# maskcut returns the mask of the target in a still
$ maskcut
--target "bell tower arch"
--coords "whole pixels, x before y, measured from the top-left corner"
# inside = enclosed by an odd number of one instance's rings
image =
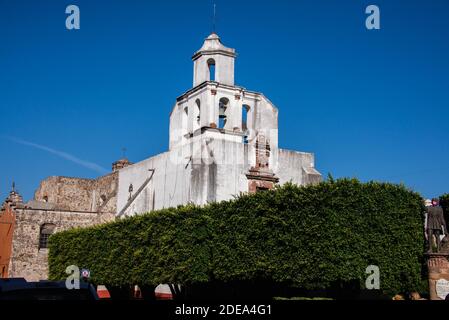
[[[228,48],[223,45],[219,37],[216,33],[213,33],[207,37],[202,47],[193,55],[192,59],[194,63],[194,73],[193,88],[207,81],[214,81],[223,84],[233,86],[234,84],[234,69],[236,53],[234,49]]]

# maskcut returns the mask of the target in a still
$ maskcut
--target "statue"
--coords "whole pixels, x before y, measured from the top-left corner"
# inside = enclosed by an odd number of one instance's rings
[[[426,209],[427,214],[427,218],[426,231],[428,242],[428,252],[431,253],[433,252],[433,238],[435,235],[437,253],[441,251],[441,241],[440,236],[443,234],[447,235],[447,230],[446,223],[444,217],[442,208],[439,206],[438,199],[432,199],[432,205]]]
[[[128,193],[129,191],[129,196],[128,201],[132,198],[133,188],[133,184],[130,184],[129,186]]]

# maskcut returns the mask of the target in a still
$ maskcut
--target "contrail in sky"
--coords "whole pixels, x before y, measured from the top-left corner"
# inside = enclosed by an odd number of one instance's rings
[[[95,163],[83,160],[76,157],[68,153],[53,149],[49,147],[35,143],[20,139],[15,137],[6,136],[4,137],[8,139],[19,144],[20,144],[42,150],[77,164],[89,169],[93,170],[101,174],[105,174],[109,172],[108,170]]]

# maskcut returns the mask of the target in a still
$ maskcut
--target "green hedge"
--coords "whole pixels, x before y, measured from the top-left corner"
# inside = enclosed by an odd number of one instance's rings
[[[363,288],[367,276],[365,272],[367,265],[379,265],[381,276],[381,289],[387,293],[422,290],[422,275],[424,242],[423,229],[423,198],[401,185],[374,182],[362,183],[354,179],[334,180],[312,186],[302,187],[288,184],[274,190],[251,195],[242,195],[233,200],[211,204],[201,207],[191,205],[153,212],[86,229],[75,229],[50,236],[49,266],[51,279],[65,279],[65,267],[72,264],[90,269],[93,282],[114,286],[141,285],[155,285],[162,283],[196,284],[211,281],[226,281],[261,279],[305,289],[326,289],[333,285],[357,280]]]

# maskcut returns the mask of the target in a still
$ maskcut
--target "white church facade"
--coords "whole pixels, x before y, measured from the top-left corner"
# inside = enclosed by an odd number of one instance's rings
[[[123,168],[118,172],[117,216],[126,216],[189,203],[203,205],[209,202],[227,200],[238,194],[273,188],[275,184],[283,184],[290,181],[299,185],[321,182],[321,176],[314,166],[314,154],[287,150],[278,148],[278,109],[261,93],[250,91],[234,84],[235,50],[224,46],[217,34],[212,33],[205,41],[202,47],[193,56],[193,88],[178,97],[170,115],[169,151]]]
[[[216,201],[228,200],[241,193],[251,193],[272,188],[277,184],[291,182],[302,186],[321,181],[321,175],[314,167],[314,154],[287,150],[278,148],[278,109],[261,93],[247,90],[234,84],[234,64],[236,56],[235,50],[224,46],[217,35],[213,33],[205,41],[203,47],[193,55],[194,69],[193,88],[178,97],[170,115],[169,151],[134,164],[123,158],[113,164],[111,173],[96,179],[87,179],[75,177],[55,176],[42,180],[32,200],[25,202],[13,184],[10,194],[0,207],[0,278],[23,277],[30,281],[48,279],[48,238],[53,233],[78,227],[88,227],[128,216],[190,203],[201,205]]]

